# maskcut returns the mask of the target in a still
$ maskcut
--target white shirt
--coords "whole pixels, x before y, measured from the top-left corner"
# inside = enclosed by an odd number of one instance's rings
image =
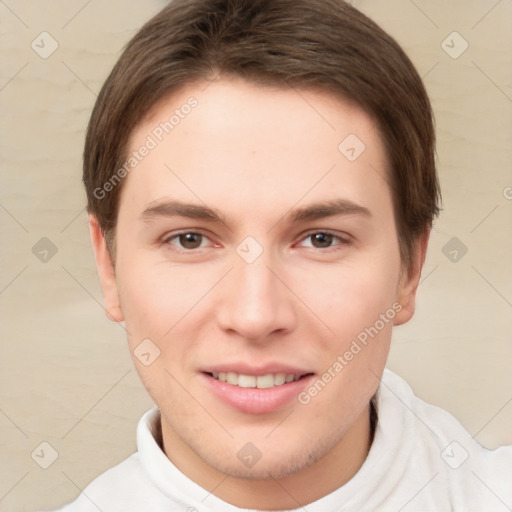
[[[308,512],[351,512],[378,511],[401,512],[451,511],[470,512],[510,512],[512,508],[512,445],[490,451],[478,444],[456,419],[444,410],[426,403],[414,395],[408,383],[386,368],[377,397],[378,422],[373,443],[367,458],[355,476],[342,487],[301,509]],[[137,433],[138,452],[96,478],[73,503],[61,508],[60,512],[131,512],[233,512],[242,510],[218,498],[191,480],[177,469],[161,449],[154,437],[155,427],[159,420],[159,410],[155,408],[146,413],[139,422]]]

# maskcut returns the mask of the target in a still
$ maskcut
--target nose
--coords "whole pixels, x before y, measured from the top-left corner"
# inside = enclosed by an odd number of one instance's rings
[[[217,310],[217,321],[222,330],[231,334],[236,334],[248,341],[260,343],[274,339],[278,336],[292,332],[296,326],[298,318],[293,294],[283,283],[285,276],[280,276],[277,268],[270,268],[268,259],[262,255],[254,263],[247,263],[241,260],[236,263],[227,280],[222,290]]]

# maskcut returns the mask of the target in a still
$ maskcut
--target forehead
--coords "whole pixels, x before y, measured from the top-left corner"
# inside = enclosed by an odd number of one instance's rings
[[[387,194],[385,151],[373,120],[357,105],[327,92],[316,89],[284,89],[257,85],[235,78],[216,81],[189,84],[158,103],[132,133],[129,146],[129,156],[146,146],[150,148],[129,174],[123,195],[130,195],[130,202],[153,201],[163,194],[175,194],[179,199],[214,202],[216,207],[261,210],[262,204],[296,203],[306,196],[312,199],[335,199],[334,195],[343,192],[356,202],[371,201],[372,196]]]

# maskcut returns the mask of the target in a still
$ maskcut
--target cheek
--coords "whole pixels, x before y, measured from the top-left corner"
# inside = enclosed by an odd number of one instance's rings
[[[345,340],[356,336],[363,329],[371,325],[392,306],[396,298],[396,291],[399,278],[399,262],[388,261],[389,265],[366,264],[325,268],[319,267],[318,272],[311,272],[301,279],[301,289],[299,293],[305,304],[339,336]]]
[[[205,328],[205,317],[211,318],[211,311],[205,311],[209,306],[207,294],[218,279],[218,271],[206,265],[197,265],[186,268],[144,255],[139,258],[133,257],[129,260],[119,262],[118,281],[119,296],[128,334],[129,345],[132,350],[144,339],[150,338],[160,349],[160,360],[168,366],[188,366],[184,360],[201,337],[201,330]]]
[[[121,306],[125,319],[128,343],[135,367],[143,384],[155,401],[162,403],[169,401],[173,403],[181,396],[182,391],[175,379],[182,380],[182,373],[187,371],[190,367],[189,355],[191,346],[190,337],[194,338],[194,306],[200,298],[197,282],[193,283],[189,276],[184,276],[182,272],[172,271],[166,265],[156,264],[145,259],[132,258],[130,261],[120,262],[117,279]]]
[[[141,336],[153,339],[161,339],[185,313],[185,305],[188,301],[186,294],[191,294],[190,289],[177,273],[174,279],[164,270],[164,265],[156,266],[147,261],[134,258],[129,261],[119,263],[117,278],[120,301],[131,343],[136,343]]]
[[[396,315],[395,296],[396,281],[399,273],[363,272],[359,273],[353,268],[351,272],[333,272],[325,283],[321,294],[316,293],[315,298],[310,300],[311,308],[333,332],[322,338],[317,347],[317,354],[322,362],[317,380],[299,398],[299,402],[309,407],[318,415],[325,415],[327,410],[328,421],[338,425],[341,417],[345,421],[354,420],[361,412],[378,387],[380,375],[387,359],[391,338],[393,319]],[[352,417],[347,419],[347,411],[351,411]],[[310,291],[315,288],[311,283]]]

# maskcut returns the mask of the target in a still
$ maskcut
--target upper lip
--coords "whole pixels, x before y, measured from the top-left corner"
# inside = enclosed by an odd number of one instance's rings
[[[255,366],[251,366],[246,363],[232,363],[230,364],[219,364],[206,367],[201,370],[205,373],[219,373],[223,372],[227,373],[232,372],[232,373],[255,376],[261,376],[271,374],[292,374],[302,376],[313,372],[306,370],[305,369],[279,363],[273,363]]]

